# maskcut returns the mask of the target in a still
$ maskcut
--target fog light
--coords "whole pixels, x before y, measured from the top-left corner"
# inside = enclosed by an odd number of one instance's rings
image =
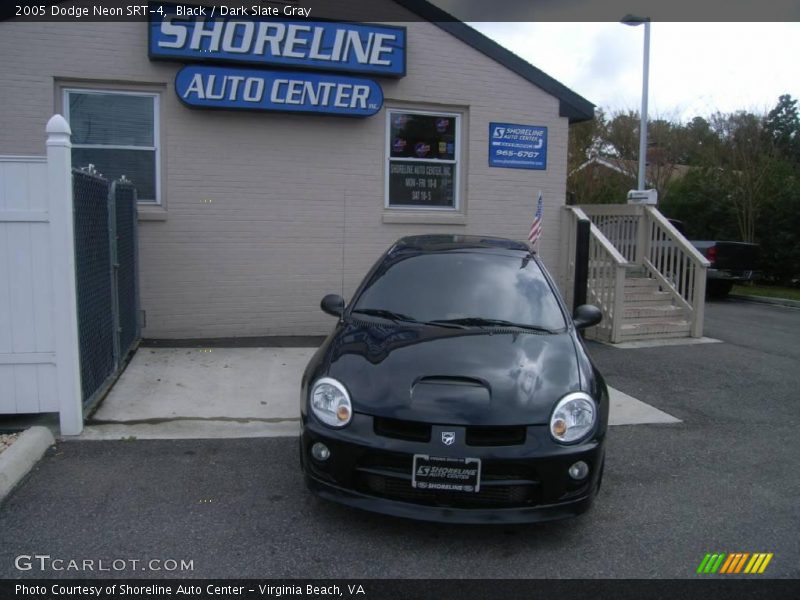
[[[322,443],[318,442],[312,446],[311,452],[314,459],[319,461],[323,461],[327,460],[330,456],[330,451],[326,445]]]
[[[580,480],[586,478],[589,472],[589,468],[587,464],[583,461],[579,461],[570,466],[568,472],[571,477],[576,480]]]

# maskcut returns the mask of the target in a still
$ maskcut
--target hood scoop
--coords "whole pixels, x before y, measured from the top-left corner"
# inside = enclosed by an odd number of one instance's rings
[[[411,389],[411,400],[412,406],[424,407],[429,410],[433,408],[441,409],[441,416],[447,416],[465,409],[473,410],[477,408],[489,408],[491,403],[491,394],[489,386],[486,382],[475,378],[458,376],[426,376],[416,380]]]

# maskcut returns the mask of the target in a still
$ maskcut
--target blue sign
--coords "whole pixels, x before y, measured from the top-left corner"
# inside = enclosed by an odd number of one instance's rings
[[[383,102],[382,89],[377,83],[367,79],[323,74],[241,69],[217,66],[191,65],[182,68],[176,75],[175,90],[180,100],[189,106],[205,108],[239,109],[329,114],[364,117],[372,115],[379,111]]]
[[[547,127],[491,122],[489,128],[489,166],[496,167],[545,170],[547,163]]]
[[[154,58],[188,61],[219,61],[288,67],[295,67],[399,77],[406,76],[406,28],[397,26],[319,21],[296,21],[260,18],[255,11],[262,6],[241,7],[235,16],[222,16],[232,9],[221,6],[192,7],[151,3],[149,27],[149,57]]]

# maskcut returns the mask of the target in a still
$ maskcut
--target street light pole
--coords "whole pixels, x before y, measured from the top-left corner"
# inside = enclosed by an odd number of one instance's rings
[[[649,19],[644,23],[644,43],[642,103],[640,121],[640,136],[639,159],[638,186],[639,191],[645,190],[646,186],[645,176],[647,156],[648,99],[649,77],[650,30],[650,22]]]
[[[647,158],[647,133],[648,111],[649,67],[650,41],[650,21],[649,17],[637,17],[633,15],[628,15],[623,18],[622,23],[632,26],[644,25],[643,76],[642,96],[640,118],[639,164],[638,165],[638,190],[642,191],[646,189],[646,181],[645,177]]]

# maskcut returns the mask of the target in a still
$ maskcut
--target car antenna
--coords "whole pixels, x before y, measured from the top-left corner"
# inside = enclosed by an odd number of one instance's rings
[[[346,215],[347,199],[347,190],[343,189],[343,209],[342,232],[342,250],[341,273],[341,295],[344,299],[345,277],[345,255],[346,233],[346,225],[347,219]]]

